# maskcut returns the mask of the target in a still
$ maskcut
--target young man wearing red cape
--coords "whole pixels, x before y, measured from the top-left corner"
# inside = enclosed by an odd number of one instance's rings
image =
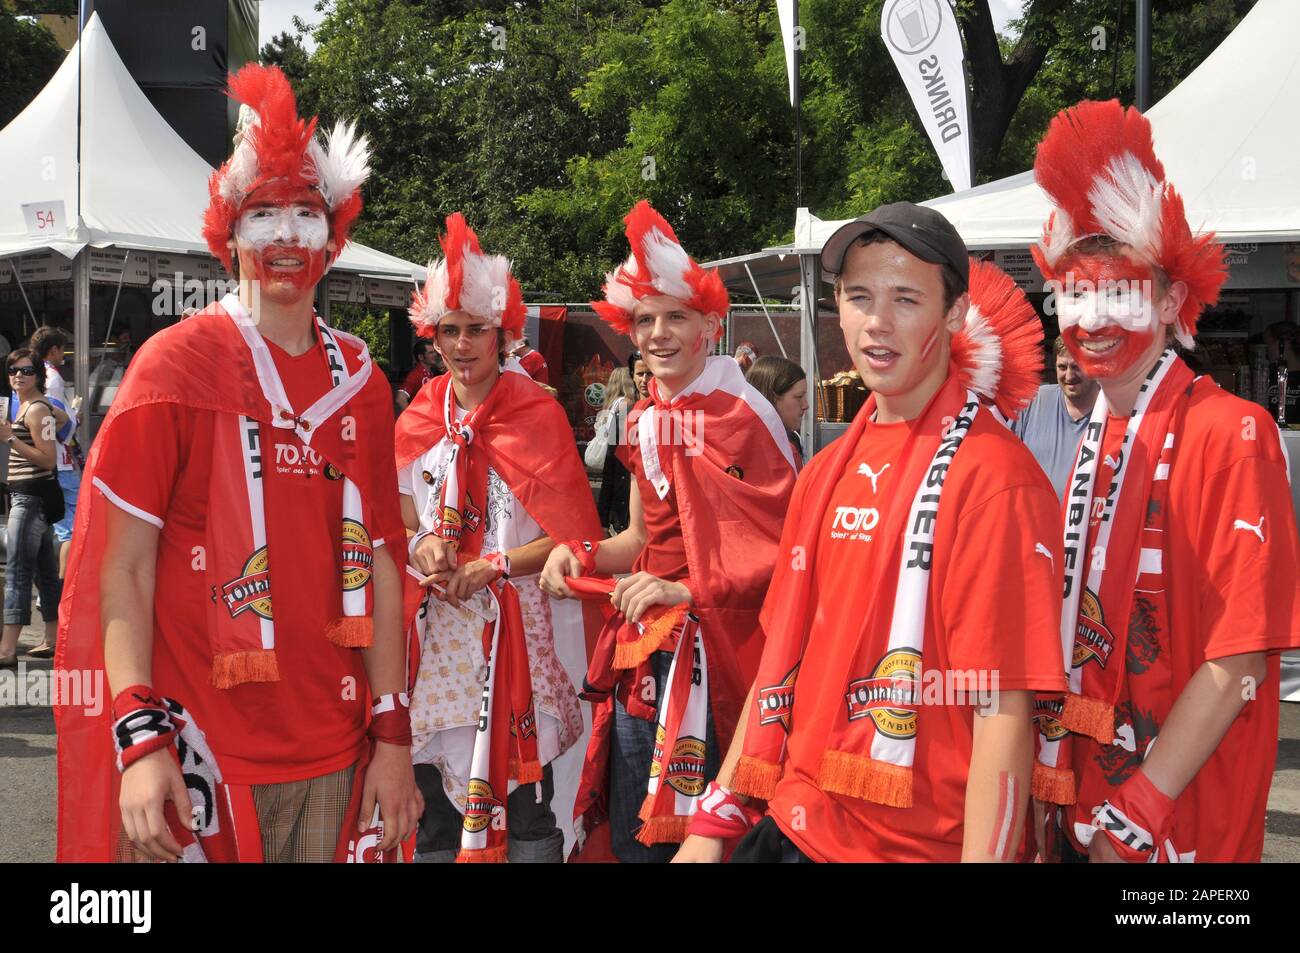
[[[203,232],[211,249],[239,278],[239,292],[155,336],[140,349],[98,434],[85,474],[90,503],[79,510],[63,611],[57,669],[106,676],[113,700],[111,712],[59,707],[59,860],[314,861],[395,859],[395,845],[413,831],[422,807],[410,766],[406,657],[402,642],[400,569],[405,541],[391,468],[393,418],[388,388],[361,340],[331,329],[312,312],[314,292],[361,208],[360,186],[368,174],[367,143],[342,122],[322,142],[315,122],[299,119],[292,90],[280,70],[253,65],[230,78],[231,96],[243,104],[233,157],[212,176]]]
[[[1192,236],[1181,199],[1154,153],[1151,124],[1140,112],[1110,102],[1082,102],[1055,117],[1038,149],[1034,175],[1054,206],[1034,254],[1056,300],[1063,338],[1083,372],[1100,383],[1101,392],[1079,449],[1064,501],[1065,588],[1060,630],[1069,687],[1065,696],[1044,700],[1034,794],[1047,803],[1048,841],[1069,862],[1258,862],[1263,850],[1265,809],[1276,756],[1279,713],[1279,652],[1299,646],[1297,533],[1284,451],[1277,428],[1264,408],[1226,393],[1208,376],[1197,377],[1172,347],[1193,348],[1198,316],[1214,302],[1227,272],[1213,234]]]
[[[613,854],[626,863],[670,860],[732,735],[763,646],[757,612],[775,563],[781,522],[794,481],[793,453],[775,408],[748,384],[734,358],[707,354],[720,335],[730,302],[717,274],[700,268],[684,251],[668,223],[643,200],[625,218],[632,255],[606,279],[604,300],[592,305],[612,327],[631,336],[653,375],[649,397],[634,406],[618,454],[635,477],[630,496],[631,527],[610,540],[586,534],[552,552],[542,576],[543,589],[554,595],[597,597],[614,610],[593,653],[584,696],[599,703],[578,804],[578,827],[588,836],[607,818]],[[630,573],[615,585],[578,576]]]
[[[577,695],[556,651],[557,638],[583,639],[580,629],[553,625],[549,598],[538,588],[537,577],[559,532],[599,533],[593,498],[564,410],[504,351],[510,338],[520,333],[526,313],[522,295],[505,256],[484,254],[462,214],[448,217],[443,260],[430,263],[426,286],[415,294],[410,316],[419,334],[433,340],[449,371],[423,387],[398,421],[395,458],[404,519],[412,535],[406,582],[408,621],[421,654],[411,707],[416,774],[426,802],[415,855],[419,862],[562,862],[564,838],[551,807],[554,785],[551,762],[579,741],[585,728]]]
[[[1013,281],[989,264],[969,262],[962,239],[941,214],[909,203],[896,202],[840,228],[822,250],[822,268],[836,278],[836,299],[846,348],[872,394],[847,434],[813,459],[801,473],[788,514],[775,574],[761,615],[767,642],[745,722],[676,860],[716,863],[736,841],[733,862],[1010,861],[1023,856],[1032,756],[1032,692],[1062,684],[1056,622],[1061,563],[1054,539],[1056,496],[1039,467],[999,416],[1015,414],[1035,394],[1041,365],[1042,326]],[[742,800],[743,796],[767,800],[765,814]]]

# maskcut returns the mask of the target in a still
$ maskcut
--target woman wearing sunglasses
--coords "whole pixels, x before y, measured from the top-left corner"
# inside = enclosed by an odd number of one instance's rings
[[[8,446],[10,506],[7,525],[4,618],[3,635],[0,639],[0,668],[17,666],[17,646],[20,630],[31,622],[31,595],[33,576],[40,590],[42,613],[46,617],[44,643],[28,653],[33,658],[47,658],[53,655],[57,629],[57,610],[62,594],[52,524],[62,517],[62,494],[54,474],[56,459],[55,433],[57,424],[52,407],[44,396],[45,370],[43,361],[28,347],[11,351],[6,360],[9,382],[19,402],[13,421],[0,420],[0,442]]]

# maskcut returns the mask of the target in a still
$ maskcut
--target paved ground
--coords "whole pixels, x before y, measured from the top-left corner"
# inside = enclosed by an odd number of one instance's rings
[[[53,861],[55,824],[55,741],[52,711],[47,707],[9,704],[12,671],[0,671],[0,863]],[[1269,800],[1264,858],[1266,862],[1300,862],[1300,703],[1283,703],[1277,764]],[[28,673],[48,672],[52,663],[19,656]],[[19,649],[36,646],[41,639],[37,626],[25,630]]]

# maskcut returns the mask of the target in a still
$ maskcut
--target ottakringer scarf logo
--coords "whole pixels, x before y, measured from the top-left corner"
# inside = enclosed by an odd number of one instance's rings
[[[876,666],[871,676],[851,682],[845,696],[850,721],[870,716],[881,734],[895,739],[909,739],[915,736],[917,715],[915,708],[919,703],[921,656],[917,650],[910,648],[900,648],[887,653]],[[909,708],[896,707],[901,705],[913,706]]]
[[[1076,628],[1076,635],[1072,655],[1072,668],[1079,668],[1090,661],[1095,659],[1101,668],[1105,669],[1114,645],[1114,636],[1105,624],[1101,605],[1097,595],[1086,588],[1080,599],[1080,610]]]
[[[471,778],[468,785],[463,824],[464,829],[471,833],[478,833],[486,829],[492,822],[494,816],[504,811],[504,803],[495,796],[493,789],[488,781],[478,778]]]
[[[222,586],[221,598],[233,619],[246,610],[251,610],[262,619],[272,620],[272,606],[269,585],[269,563],[267,547],[262,545],[246,561],[240,576]]]
[[[373,548],[371,539],[364,525],[356,520],[344,518],[342,530],[342,552],[341,556],[344,591],[352,591],[363,588],[370,580],[373,564]]]
[[[1068,732],[1059,720],[1063,712],[1064,704],[1063,699],[1039,699],[1035,701],[1032,711],[1032,716],[1043,738],[1048,741],[1055,741],[1065,736]]]

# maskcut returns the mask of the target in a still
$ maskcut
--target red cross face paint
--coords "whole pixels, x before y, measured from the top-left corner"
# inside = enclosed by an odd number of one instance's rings
[[[1151,268],[1123,257],[1107,256],[1080,256],[1072,262],[1063,281],[1052,282],[1062,338],[1086,377],[1102,380],[1122,375],[1146,352],[1160,329],[1153,309],[1154,283]]]
[[[264,293],[277,291],[298,295],[308,292],[317,285],[325,273],[329,256],[327,246],[330,236],[330,226],[325,207],[318,193],[308,189],[277,188],[274,184],[255,191],[244,204],[235,228],[235,237],[241,261],[252,265],[253,276],[260,284]]]

